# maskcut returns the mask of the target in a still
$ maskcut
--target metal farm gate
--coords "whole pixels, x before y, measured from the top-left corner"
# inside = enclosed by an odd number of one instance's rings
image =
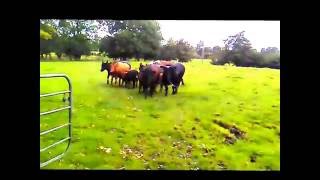
[[[57,95],[64,94],[64,96],[63,101],[67,100],[68,102],[68,106],[44,112],[40,112],[40,116],[48,115],[54,113],[56,113],[60,111],[67,110],[69,111],[68,116],[68,122],[64,124],[50,129],[42,132],[40,132],[40,137],[49,133],[65,127],[68,126],[68,135],[67,137],[52,144],[44,148],[40,149],[40,153],[41,153],[64,142],[68,140],[68,144],[66,149],[60,154],[42,163],[40,159],[40,168],[45,166],[61,158],[68,150],[71,143],[71,139],[72,135],[71,133],[72,123],[72,109],[73,105],[72,100],[72,86],[70,78],[67,75],[63,74],[46,74],[44,75],[40,75],[40,79],[43,78],[63,78],[67,80],[69,86],[68,90],[56,92],[45,94],[40,94],[40,100],[43,98]],[[65,97],[66,94],[70,94],[66,100]]]

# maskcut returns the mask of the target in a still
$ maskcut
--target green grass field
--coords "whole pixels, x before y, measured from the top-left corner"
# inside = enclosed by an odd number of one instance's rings
[[[280,170],[280,71],[266,68],[250,68],[223,66],[213,66],[207,61],[194,60],[185,64],[186,70],[184,78],[185,86],[181,86],[177,95],[171,95],[171,88],[167,97],[157,89],[156,95],[152,98],[144,99],[143,95],[138,93],[138,89],[127,89],[106,84],[106,72],[100,72],[100,62],[40,62],[40,74],[51,73],[66,73],[72,80],[74,92],[73,127],[73,139],[70,149],[62,159],[47,166],[43,169],[110,169],[143,170],[147,169],[190,170]],[[40,127],[41,131],[61,124],[67,121],[67,111],[40,117]],[[66,89],[68,84],[62,79],[41,79],[41,94]],[[62,101],[62,95],[43,99],[40,102],[40,112],[65,105]],[[67,130],[63,129],[41,137],[39,142],[42,148],[66,136]],[[42,162],[64,150],[67,144],[62,144],[39,155]],[[132,62],[132,66],[137,70],[138,62]]]

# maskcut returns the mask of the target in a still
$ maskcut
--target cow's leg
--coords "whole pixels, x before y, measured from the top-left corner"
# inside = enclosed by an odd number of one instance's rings
[[[109,84],[109,78],[110,74],[108,72],[107,80],[107,84]]]
[[[113,85],[113,82],[114,76],[111,76],[111,85]]]
[[[160,87],[160,92],[162,92],[163,88],[163,84],[161,82]]]
[[[136,82],[135,80],[134,80],[132,81],[133,85],[132,87],[134,90]]]
[[[182,85],[185,85],[182,77],[181,81],[182,79]]]
[[[155,91],[155,85],[154,85],[150,87],[150,93],[151,97],[152,97]]]
[[[142,92],[141,91],[141,89],[142,85],[140,81],[139,82],[139,89],[138,93]]]
[[[176,94],[176,88],[173,84],[172,89],[172,94]]]
[[[165,96],[169,95],[168,94],[168,85],[165,85]]]
[[[143,87],[143,90],[145,97],[146,100],[148,93],[148,88]]]
[[[117,78],[118,77],[114,76],[114,81],[115,85],[117,82]],[[112,84],[113,86],[113,83]]]
[[[175,93],[173,94],[177,94],[178,92],[178,90],[179,86],[175,87]]]

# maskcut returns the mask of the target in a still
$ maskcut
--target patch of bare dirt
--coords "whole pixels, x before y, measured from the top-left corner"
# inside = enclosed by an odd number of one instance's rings
[[[132,147],[132,148],[127,145],[124,145],[120,151],[120,155],[122,155],[122,158],[127,159],[132,157],[137,159],[141,159],[143,157],[143,153],[142,150],[136,147]]]
[[[215,119],[214,118],[213,123],[214,123],[228,130],[229,130],[229,132],[235,136],[235,138],[227,135],[225,135],[225,140],[223,141],[227,144],[234,144],[238,139],[242,139],[245,138],[246,133],[234,125],[231,125]]]
[[[222,127],[229,130],[230,133],[234,134],[237,139],[239,139],[244,138],[246,133],[234,125],[230,125],[221,121],[215,119],[215,120],[212,121],[215,123],[221,127]]]
[[[261,155],[257,153],[254,153],[250,155],[250,161],[251,163],[255,163],[257,160],[257,158],[261,156]]]
[[[193,119],[197,122],[200,122],[200,118],[196,117]]]
[[[219,169],[226,170],[227,168],[227,167],[224,163],[223,161],[219,161],[217,165]]]

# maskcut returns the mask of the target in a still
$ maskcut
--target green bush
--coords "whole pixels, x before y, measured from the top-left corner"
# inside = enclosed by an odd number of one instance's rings
[[[280,67],[280,53],[276,52],[266,53],[262,53],[254,51],[246,52],[227,51],[223,51],[218,58],[216,57],[212,57],[211,59],[211,63],[217,65],[223,65],[227,63],[231,63],[237,66],[252,67],[264,67],[275,68],[279,69]]]

